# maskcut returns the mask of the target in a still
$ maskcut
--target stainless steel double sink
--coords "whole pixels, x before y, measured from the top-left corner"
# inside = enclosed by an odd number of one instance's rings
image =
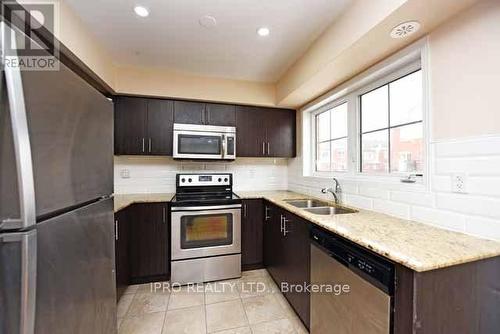
[[[320,200],[312,199],[287,199],[283,201],[295,207],[302,209],[307,212],[318,215],[331,215],[344,214],[355,213],[359,211],[343,207],[337,206],[333,206],[326,202]]]

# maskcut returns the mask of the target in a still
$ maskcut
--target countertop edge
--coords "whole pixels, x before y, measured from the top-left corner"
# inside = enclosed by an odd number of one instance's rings
[[[435,264],[436,265],[428,265],[421,263],[415,263],[418,261],[409,261],[407,256],[395,254],[386,249],[380,248],[373,244],[364,240],[355,238],[331,226],[327,226],[311,218],[306,212],[302,212],[294,208],[280,200],[278,200],[269,195],[263,194],[245,194],[245,191],[238,193],[234,192],[243,199],[259,199],[266,200],[319,227],[336,234],[361,246],[394,262],[417,272],[425,272],[488,259],[495,257],[500,256],[500,252],[496,251],[489,253],[486,252],[480,255],[463,258]],[[175,194],[166,193],[160,194],[114,194],[115,204],[114,212],[116,213],[126,208],[135,203],[153,203],[170,202]],[[309,198],[313,197],[317,197],[284,190],[275,192],[289,193],[294,196],[301,196]],[[469,237],[489,242],[489,240],[471,236]],[[411,221],[407,221],[410,223],[426,224]],[[120,199],[119,204],[116,204],[116,199]],[[351,207],[356,210],[359,208]]]

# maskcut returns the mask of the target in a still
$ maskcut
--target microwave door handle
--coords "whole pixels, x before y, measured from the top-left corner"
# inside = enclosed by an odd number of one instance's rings
[[[221,148],[222,156],[221,154],[222,159],[224,159],[226,155],[226,140],[227,140],[225,135],[222,135],[221,138],[222,139],[221,142]]]
[[[0,22],[0,27],[2,38],[0,44],[2,57],[1,62],[2,69],[5,74],[5,78],[12,128],[16,165],[19,199],[20,217],[6,217],[0,220],[0,229],[20,229],[29,227],[35,225],[36,221],[35,191],[34,187],[33,166],[26,110],[21,73],[19,67],[11,66],[7,66],[5,57],[12,59],[17,58],[16,47],[16,40],[9,41],[12,48],[7,47],[7,42],[4,37],[10,36],[12,38],[15,32],[4,22]]]

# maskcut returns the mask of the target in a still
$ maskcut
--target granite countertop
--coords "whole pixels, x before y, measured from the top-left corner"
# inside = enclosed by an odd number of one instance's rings
[[[175,193],[138,193],[134,194],[114,194],[114,211],[115,213],[125,208],[134,203],[146,203],[165,202],[169,202],[174,197]]]
[[[398,263],[419,272],[428,271],[488,258],[500,255],[500,243],[471,236],[462,233],[450,231],[424,224],[394,217],[384,214],[352,207],[358,213],[329,216],[314,215],[282,201],[286,199],[312,198],[310,196],[288,191],[253,191],[251,192],[235,192],[244,199],[265,199],[313,223],[354,242]],[[132,194],[130,195],[115,195],[115,212],[135,202],[162,202],[169,201],[175,194]]]

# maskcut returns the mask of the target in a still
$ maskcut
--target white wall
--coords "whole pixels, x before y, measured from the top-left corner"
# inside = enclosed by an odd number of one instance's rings
[[[430,115],[432,126],[429,157],[430,175],[427,186],[370,181],[353,178],[347,179],[338,174],[343,188],[342,200],[348,204],[442,227],[500,241],[500,114],[498,108],[498,99],[500,76],[500,0],[483,0],[454,18],[429,35],[430,68]],[[289,189],[318,196],[321,188],[332,185],[331,180],[303,176],[301,151],[298,157],[289,161]],[[456,173],[464,174],[466,178],[466,194],[452,193],[452,176]],[[298,129],[302,128],[299,115]],[[298,148],[302,147],[299,136]]]
[[[115,194],[126,193],[175,193],[175,177],[177,173],[186,172],[226,172],[233,173],[234,183],[234,189],[241,191],[266,190],[281,190],[287,188],[287,159],[258,158],[260,159],[239,158],[234,162],[204,162],[178,161],[164,157],[149,157],[115,156],[114,160],[115,180]],[[125,170],[129,171],[129,178],[122,178],[121,173]]]

